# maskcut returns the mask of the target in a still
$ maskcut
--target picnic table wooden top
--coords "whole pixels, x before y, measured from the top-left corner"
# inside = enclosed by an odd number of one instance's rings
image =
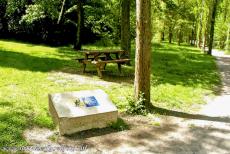
[[[107,54],[108,52],[108,54],[112,53],[113,54],[114,53],[115,54],[124,52],[124,50],[113,50],[110,49],[106,50],[80,50],[79,52],[86,54],[99,54],[103,53]]]

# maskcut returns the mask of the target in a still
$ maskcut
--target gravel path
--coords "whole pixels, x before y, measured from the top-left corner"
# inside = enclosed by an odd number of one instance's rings
[[[207,99],[208,103],[204,105],[201,111],[197,114],[177,113],[179,112],[172,111],[171,116],[160,116],[160,118],[153,117],[133,116],[120,116],[131,126],[130,130],[119,131],[119,132],[108,129],[103,129],[79,133],[69,137],[58,136],[56,132],[47,129],[35,128],[25,131],[24,136],[32,145],[49,145],[52,147],[63,145],[78,147],[86,147],[83,153],[152,153],[175,154],[230,154],[230,56],[225,55],[220,52],[214,51],[213,54],[216,58],[222,77],[223,84],[220,95],[212,99]],[[69,151],[60,151],[56,153],[72,153]],[[54,142],[47,138],[51,138],[56,141]],[[178,118],[180,117],[187,117],[185,118]]]

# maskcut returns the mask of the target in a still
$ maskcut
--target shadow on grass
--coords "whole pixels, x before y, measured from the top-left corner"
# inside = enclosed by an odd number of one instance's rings
[[[20,70],[27,70],[35,72],[42,72],[59,71],[67,73],[78,74],[85,76],[88,76],[97,75],[96,67],[92,65],[87,65],[87,73],[82,73],[83,68],[81,64],[74,60],[76,57],[80,57],[83,55],[80,53],[76,52],[71,49],[67,47],[59,47],[57,53],[54,53],[55,57],[59,57],[57,58],[50,58],[34,56],[27,54],[18,52],[8,51],[0,48],[0,66],[3,67],[10,68],[14,68]],[[130,70],[132,71],[129,66],[127,69],[122,67],[122,70],[126,69],[124,73],[120,74],[119,73],[116,65],[110,65],[106,67],[109,69],[105,72],[104,71],[105,80],[109,80],[109,78],[111,78],[111,82],[129,82],[130,77],[129,74]]]
[[[9,102],[0,102],[0,107],[13,107],[13,103]]]
[[[48,58],[32,56],[27,54],[9,51],[8,51],[1,49],[0,50],[0,66],[3,67],[10,68],[14,68],[20,70],[38,71],[43,72],[48,72],[54,70],[61,70],[65,68],[74,68],[74,65],[76,68],[76,64],[73,62],[75,61],[57,59],[53,58]],[[71,72],[66,71],[69,73]]]
[[[230,117],[216,117],[210,116],[199,114],[193,114],[177,111],[170,110],[163,108],[154,106],[152,110],[150,111],[153,113],[157,113],[157,114],[170,116],[183,118],[190,119],[204,120],[209,121],[221,122],[230,123]]]

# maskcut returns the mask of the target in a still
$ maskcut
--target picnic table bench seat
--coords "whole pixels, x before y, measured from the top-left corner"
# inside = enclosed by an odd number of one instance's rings
[[[102,70],[105,70],[106,64],[111,63],[117,63],[118,65],[118,69],[120,74],[121,72],[121,65],[126,63],[130,61],[130,59],[121,59],[107,60],[103,60],[99,61],[101,60],[97,61],[91,60],[87,59],[89,60],[81,59],[83,60],[79,61],[80,62],[83,64],[83,72],[85,72],[86,64],[91,64],[95,65],[98,73],[99,78],[100,77],[102,77]]]

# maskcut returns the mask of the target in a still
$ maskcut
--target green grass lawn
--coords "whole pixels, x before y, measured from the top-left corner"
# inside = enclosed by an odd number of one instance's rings
[[[81,65],[72,59],[82,56],[68,47],[61,47],[57,48],[39,45],[28,44],[2,40],[0,43],[0,146],[26,145],[27,144],[22,135],[24,130],[35,125],[42,127],[55,128],[48,112],[48,93],[52,93],[68,91],[75,91],[85,89],[102,89],[106,91],[114,102],[118,107],[120,111],[124,111],[129,98],[133,95],[134,65],[134,55],[132,52],[132,66],[125,66],[122,68],[123,72],[120,76],[116,66],[112,64],[107,67],[103,79],[98,78],[95,67],[93,66],[87,66],[88,73],[83,74]],[[198,49],[187,46],[181,46],[164,44],[153,44],[152,59],[151,92],[151,99],[153,104],[157,106],[169,109],[174,109],[184,111],[190,111],[195,108],[196,104],[203,104],[203,96],[212,94],[215,86],[219,84],[219,75],[213,57],[202,54]],[[89,45],[83,47],[89,49],[102,49],[103,47]]]

